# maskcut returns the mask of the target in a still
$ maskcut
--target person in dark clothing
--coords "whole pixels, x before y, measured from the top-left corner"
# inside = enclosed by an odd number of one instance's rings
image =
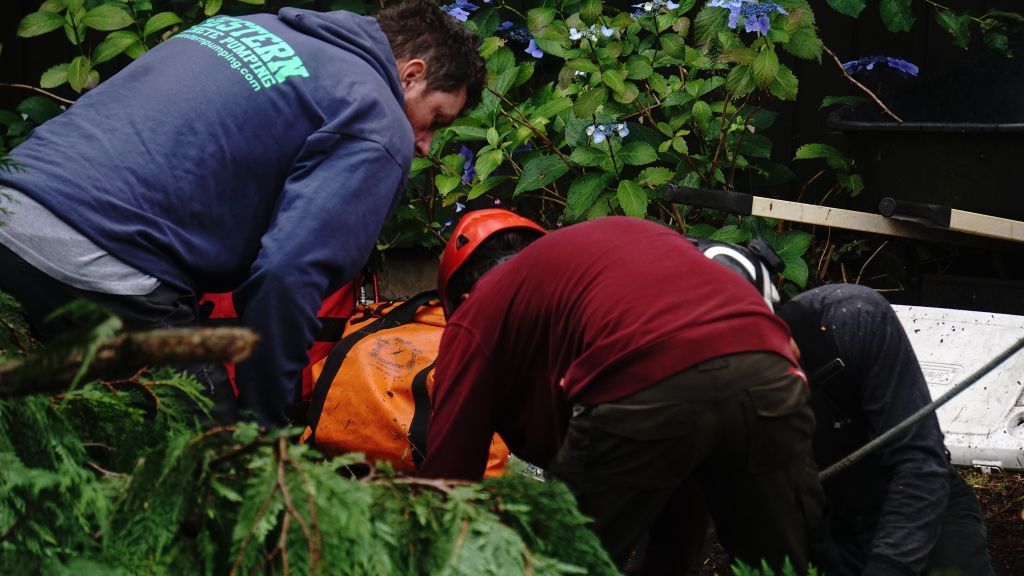
[[[738,558],[780,566],[786,556],[798,567],[806,567],[809,544],[820,514],[821,492],[809,453],[813,419],[806,403],[807,385],[792,353],[787,329],[746,281],[704,257],[686,238],[661,225],[634,218],[609,217],[570,226],[545,235],[537,225],[499,209],[469,213],[460,221],[442,255],[438,284],[449,320],[440,346],[426,456],[417,473],[434,478],[480,479],[492,434],[499,432],[513,453],[568,484],[614,561],[621,564],[690,477],[702,478],[723,545]]]
[[[156,47],[82,97],[64,113],[40,127],[10,154],[20,170],[0,173],[0,192],[11,198],[0,234],[0,288],[23,303],[33,332],[47,341],[67,326],[42,322],[54,309],[74,298],[93,300],[121,315],[130,330],[195,324],[197,294],[233,290],[240,321],[262,337],[256,355],[236,367],[240,403],[268,427],[286,425],[285,407],[293,401],[317,324],[315,313],[324,297],[352,278],[363,267],[384,221],[402,193],[413,154],[426,155],[435,132],[478,99],[486,77],[475,36],[431,1],[411,0],[367,17],[343,11],[321,13],[293,8],[247,17],[217,16],[185,30]]]
[[[952,574],[979,576],[993,574],[986,546],[984,521],[976,496],[947,459],[937,418],[933,413],[853,466],[836,474],[822,485],[831,508],[829,527],[839,556],[824,566],[830,576]],[[840,284],[819,287],[795,296],[777,311],[789,326],[800,350],[800,361],[811,380],[811,405],[817,421],[813,444],[815,460],[823,470],[907,418],[932,401],[920,365],[899,320],[889,303],[874,290],[858,285]]]

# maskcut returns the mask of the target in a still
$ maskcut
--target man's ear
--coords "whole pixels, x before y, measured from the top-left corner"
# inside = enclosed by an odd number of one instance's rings
[[[413,58],[415,59],[403,60],[398,63],[399,78],[402,85],[403,89],[407,90],[415,84],[415,83],[425,81],[427,65],[426,61],[421,59]]]

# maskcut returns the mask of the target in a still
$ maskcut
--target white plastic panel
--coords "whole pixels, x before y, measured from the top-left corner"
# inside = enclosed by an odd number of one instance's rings
[[[943,406],[936,413],[954,464],[959,465],[1024,470],[1024,355],[1024,351],[1019,351]],[[1024,316],[915,306],[893,305],[895,310],[917,354],[933,399],[938,398],[957,383],[968,377],[1024,336]]]

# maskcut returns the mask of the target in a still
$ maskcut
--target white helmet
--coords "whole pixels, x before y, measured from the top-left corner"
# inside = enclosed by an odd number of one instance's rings
[[[692,239],[705,256],[738,273],[754,286],[762,295],[770,309],[774,310],[774,306],[780,302],[780,296],[772,279],[784,269],[784,263],[768,243],[758,237],[749,242],[747,247],[705,239]]]

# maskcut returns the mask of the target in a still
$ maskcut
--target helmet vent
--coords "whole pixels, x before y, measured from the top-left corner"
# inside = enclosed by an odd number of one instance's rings
[[[462,234],[460,234],[456,239],[456,249],[460,249],[471,241],[469,238]]]

